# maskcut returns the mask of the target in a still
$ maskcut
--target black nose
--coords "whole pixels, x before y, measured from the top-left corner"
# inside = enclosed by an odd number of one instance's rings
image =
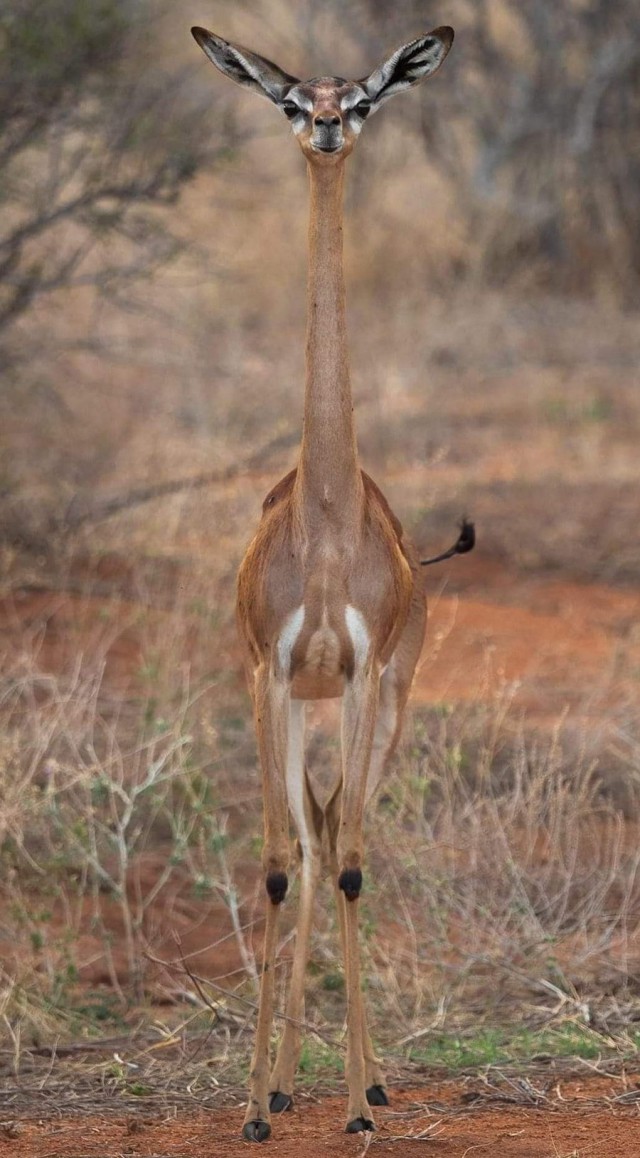
[[[330,115],[316,115],[314,118],[314,124],[318,126],[339,126],[341,122],[339,115]]]

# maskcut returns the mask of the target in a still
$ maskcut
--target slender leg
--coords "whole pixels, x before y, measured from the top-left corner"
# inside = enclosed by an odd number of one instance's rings
[[[367,1104],[372,1105],[389,1105],[386,1093],[386,1082],[381,1059],[376,1055],[368,1027],[365,1007],[363,1002],[362,1017],[362,1044],[365,1072],[365,1081]],[[343,891],[337,887],[337,871],[335,877],[335,900],[338,917],[341,943],[345,962],[345,977],[347,960],[346,945],[346,907],[347,903]]]
[[[320,875],[321,861],[321,836],[323,824],[323,815],[316,802],[309,784],[304,765],[304,703],[292,700],[289,752],[287,764],[287,782],[290,808],[298,835],[301,853],[301,886],[294,956],[286,1011],[287,1019],[269,1084],[271,1113],[289,1110],[293,1103],[294,1078],[299,1058],[302,1038],[300,1023],[304,1017],[304,990],[315,895]]]
[[[273,1018],[275,983],[274,972],[278,935],[280,906],[285,897],[288,885],[289,844],[286,769],[288,743],[290,694],[288,685],[261,666],[255,677],[255,712],[259,754],[263,778],[265,838],[263,856],[266,889],[269,899],[267,907],[265,937],[255,1044],[251,1067],[249,1097],[243,1128],[243,1137],[250,1141],[262,1142],[270,1136],[269,1086],[270,1040]]]
[[[349,1093],[347,1124],[347,1133],[376,1129],[368,1108],[364,1051],[365,1020],[361,988],[358,919],[359,897],[362,881],[363,834],[362,829],[367,777],[371,756],[379,694],[379,677],[377,671],[369,669],[357,674],[345,690],[343,702],[342,734],[343,767],[341,816],[336,846],[339,888],[343,894],[345,964],[347,995],[347,1041],[346,1074]]]
[[[304,994],[306,965],[308,961],[309,945],[315,895],[320,874],[320,861],[319,856],[311,863],[302,864],[299,910],[296,932],[296,942],[286,1009],[287,1019],[269,1082],[270,1110],[275,1114],[292,1108],[295,1073],[299,1060],[302,1041],[300,1023],[304,1020],[305,1008]]]
[[[341,798],[343,798],[343,787],[339,782],[326,809],[326,826],[329,832],[331,867],[338,918],[338,927],[340,931],[340,945],[345,965],[345,981],[346,983],[348,962],[346,948],[346,904],[345,895],[338,886],[338,858],[336,854],[336,844],[340,815]],[[368,1106],[388,1106],[387,1087],[380,1057],[377,1057],[367,1023],[367,1012],[364,1006],[362,1012],[362,1053],[365,1058],[365,1081]]]
[[[399,739],[403,712],[409,692],[415,656],[408,656],[403,668],[398,661],[404,657],[396,653],[380,680],[379,703],[366,788],[366,803],[373,796],[387,769]],[[336,906],[338,917],[343,958],[346,962],[346,903],[344,892],[336,886],[339,873],[336,847],[342,808],[342,784],[339,780],[326,807],[326,820],[331,860],[331,870],[335,885]],[[388,1105],[386,1081],[381,1060],[375,1053],[367,1022],[366,1012],[363,1008],[362,1022],[366,1093],[368,1105]]]
[[[396,660],[394,656],[381,678],[378,711],[366,787],[366,804],[371,799],[387,770],[400,735],[403,711],[409,690],[410,680],[405,687],[399,686],[396,669]],[[365,1064],[367,1102],[372,1106],[389,1105],[385,1075],[381,1060],[375,1052],[365,1016],[363,1020],[363,1048]]]

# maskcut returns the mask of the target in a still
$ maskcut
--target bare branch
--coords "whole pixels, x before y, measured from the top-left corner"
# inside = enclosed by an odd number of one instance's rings
[[[615,37],[606,41],[601,47],[595,58],[591,74],[576,105],[573,132],[569,140],[570,151],[577,157],[590,152],[593,146],[596,116],[603,95],[609,85],[626,69],[639,58],[637,42]]]
[[[78,496],[73,500],[56,529],[64,532],[75,531],[84,525],[97,523],[123,511],[158,499],[186,491],[193,491],[226,481],[262,466],[274,452],[290,448],[298,442],[298,433],[288,433],[275,436],[246,458],[227,467],[185,479],[171,480],[145,487],[134,488],[122,494],[87,505]]]

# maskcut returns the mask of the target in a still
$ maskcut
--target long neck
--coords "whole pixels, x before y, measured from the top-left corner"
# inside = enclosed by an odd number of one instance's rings
[[[309,165],[310,199],[308,305],[304,423],[298,474],[298,490],[307,513],[333,511],[340,520],[354,518],[362,493],[353,416],[346,327],[346,305],[343,266],[343,200],[344,164],[329,167]]]

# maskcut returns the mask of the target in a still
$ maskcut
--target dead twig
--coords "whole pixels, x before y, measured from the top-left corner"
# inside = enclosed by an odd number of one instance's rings
[[[236,993],[230,995],[229,990],[204,977],[194,973],[182,955],[179,968],[175,963],[159,958],[147,951],[144,955],[150,961],[161,966],[171,972],[181,970],[191,981],[201,999],[213,1013],[219,1016],[218,1009],[207,996],[204,987],[208,987],[223,995],[228,999],[231,997],[253,1013],[258,1011],[258,1003]],[[293,1019],[284,1013],[276,1011],[274,1015],[277,1019],[283,1022],[289,1022],[297,1027],[313,1035],[330,1047],[339,1051],[342,1047],[342,1043],[336,1038],[324,1032],[314,1025],[306,1021]],[[176,941],[179,947],[179,940],[176,936]]]

